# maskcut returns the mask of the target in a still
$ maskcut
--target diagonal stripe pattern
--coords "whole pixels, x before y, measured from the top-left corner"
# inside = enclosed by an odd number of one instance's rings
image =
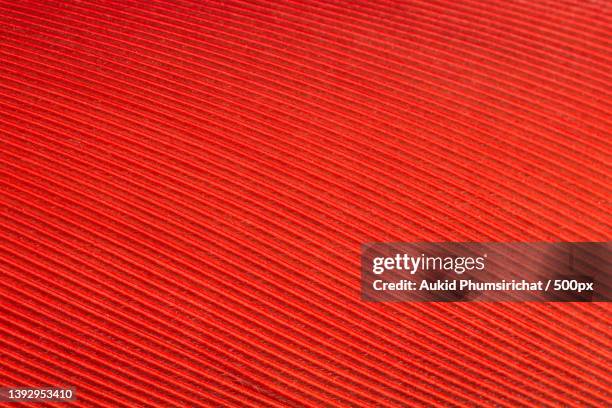
[[[611,400],[610,308],[607,303],[409,303],[375,304],[360,301],[360,244],[367,242],[472,241],[608,241],[611,235],[611,9],[608,1],[363,0],[85,1],[0,1],[0,386],[75,386],[80,407],[152,406],[309,407],[499,406],[524,407],[610,406]]]

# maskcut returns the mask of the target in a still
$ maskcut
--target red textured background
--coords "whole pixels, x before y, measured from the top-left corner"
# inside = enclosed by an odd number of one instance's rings
[[[359,301],[359,244],[374,241],[607,241],[611,235],[611,2],[607,0],[211,1],[0,1],[0,386],[77,386],[80,406],[255,406],[259,407],[394,406],[611,406],[611,317],[609,304],[372,304]]]

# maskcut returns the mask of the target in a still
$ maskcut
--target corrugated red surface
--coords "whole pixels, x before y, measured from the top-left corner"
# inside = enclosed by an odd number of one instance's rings
[[[0,386],[68,385],[78,387],[78,406],[253,406],[264,407],[381,406],[611,406],[610,308],[608,304],[372,304],[359,301],[359,244],[374,241],[586,241],[610,239],[611,29],[610,1],[373,0],[369,1],[14,1],[0,0]]]

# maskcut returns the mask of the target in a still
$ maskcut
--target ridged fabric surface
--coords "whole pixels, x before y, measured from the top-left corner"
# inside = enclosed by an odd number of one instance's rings
[[[76,386],[79,406],[373,407],[382,406],[610,407],[611,395],[610,305],[599,303],[421,303],[373,304],[360,301],[360,244],[370,242],[465,241],[608,241],[611,235],[611,1],[599,0],[223,1],[0,1],[0,386]]]

